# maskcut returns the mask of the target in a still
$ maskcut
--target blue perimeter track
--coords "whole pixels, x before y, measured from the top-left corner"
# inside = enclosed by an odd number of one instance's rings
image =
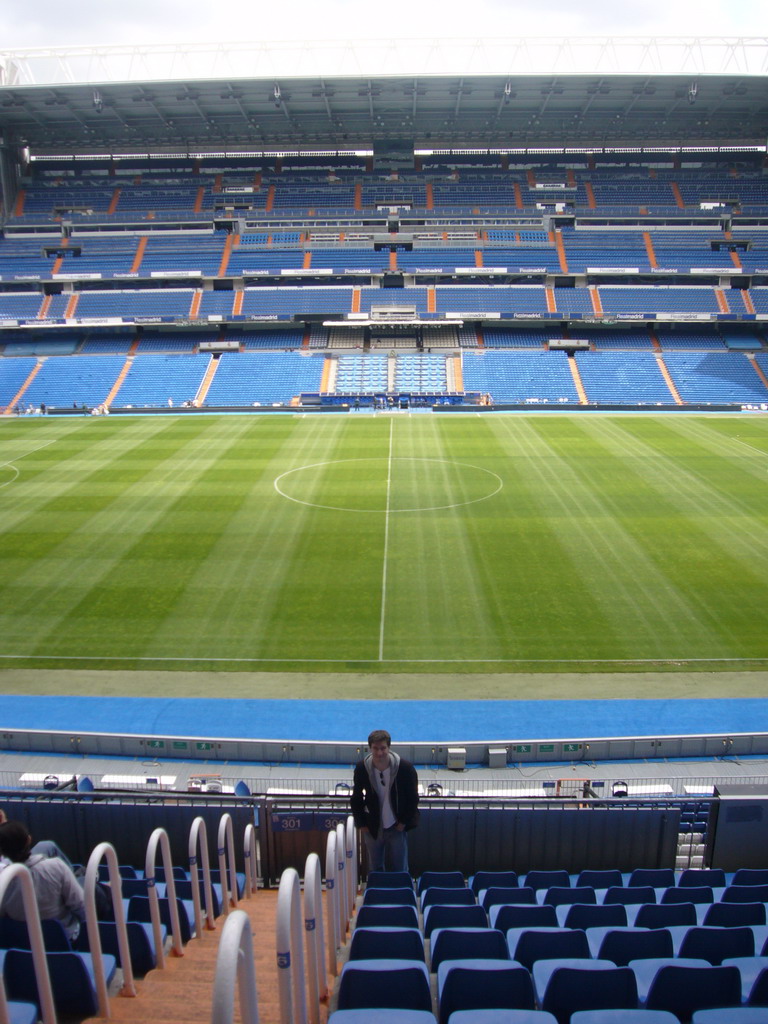
[[[685,735],[729,735],[762,731],[768,719],[768,698],[730,699],[688,699],[494,700],[289,700],[3,695],[0,704],[0,728],[5,731],[30,730],[127,734],[145,736],[176,736],[221,739],[289,740],[362,743],[373,728],[387,728],[395,742],[443,743],[536,740]]]

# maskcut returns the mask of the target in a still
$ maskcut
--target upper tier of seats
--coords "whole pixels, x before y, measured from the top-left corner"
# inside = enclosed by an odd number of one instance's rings
[[[630,210],[650,216],[661,212],[700,211],[721,203],[723,208],[768,209],[768,187],[758,162],[746,156],[738,163],[726,163],[720,157],[705,162],[699,153],[688,161],[662,155],[653,163],[634,158],[572,156],[567,162],[514,163],[514,157],[456,158],[454,166],[424,161],[412,170],[371,169],[364,158],[349,160],[344,168],[317,165],[312,168],[274,159],[223,158],[204,160],[148,161],[128,158],[116,161],[37,160],[10,214],[17,223],[53,223],[66,219],[78,223],[107,220],[208,219],[218,212],[251,210],[258,214],[293,211],[375,211],[392,206],[422,211],[473,210],[537,211],[542,204],[562,203],[588,212]]]

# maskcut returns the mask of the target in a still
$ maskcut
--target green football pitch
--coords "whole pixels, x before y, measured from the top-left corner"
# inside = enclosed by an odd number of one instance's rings
[[[117,671],[449,674],[660,671],[761,671],[768,668],[768,417],[741,415],[350,415],[159,416],[5,419],[0,424],[0,669]]]

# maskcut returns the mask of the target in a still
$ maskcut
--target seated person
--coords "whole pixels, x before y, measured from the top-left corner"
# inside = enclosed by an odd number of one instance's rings
[[[85,917],[83,891],[71,869],[59,858],[33,852],[32,838],[23,823],[12,821],[0,822],[0,854],[11,863],[23,863],[31,873],[41,919],[54,918],[60,921],[71,941],[77,938],[81,923]],[[25,920],[25,916],[21,886],[18,880],[14,880],[7,889],[0,913],[16,920]]]
[[[41,854],[47,857],[59,857],[68,867],[73,868],[72,863],[63,851],[55,842],[48,840],[41,840],[34,844],[31,852],[35,854]],[[8,820],[5,811],[0,807],[0,825]],[[7,862],[6,858],[0,856],[0,871]]]

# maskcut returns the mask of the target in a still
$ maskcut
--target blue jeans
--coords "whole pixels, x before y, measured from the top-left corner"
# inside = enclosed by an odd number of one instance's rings
[[[378,837],[373,837],[369,831],[363,833],[368,856],[368,871],[408,871],[408,857],[406,831],[393,827],[380,831]]]

